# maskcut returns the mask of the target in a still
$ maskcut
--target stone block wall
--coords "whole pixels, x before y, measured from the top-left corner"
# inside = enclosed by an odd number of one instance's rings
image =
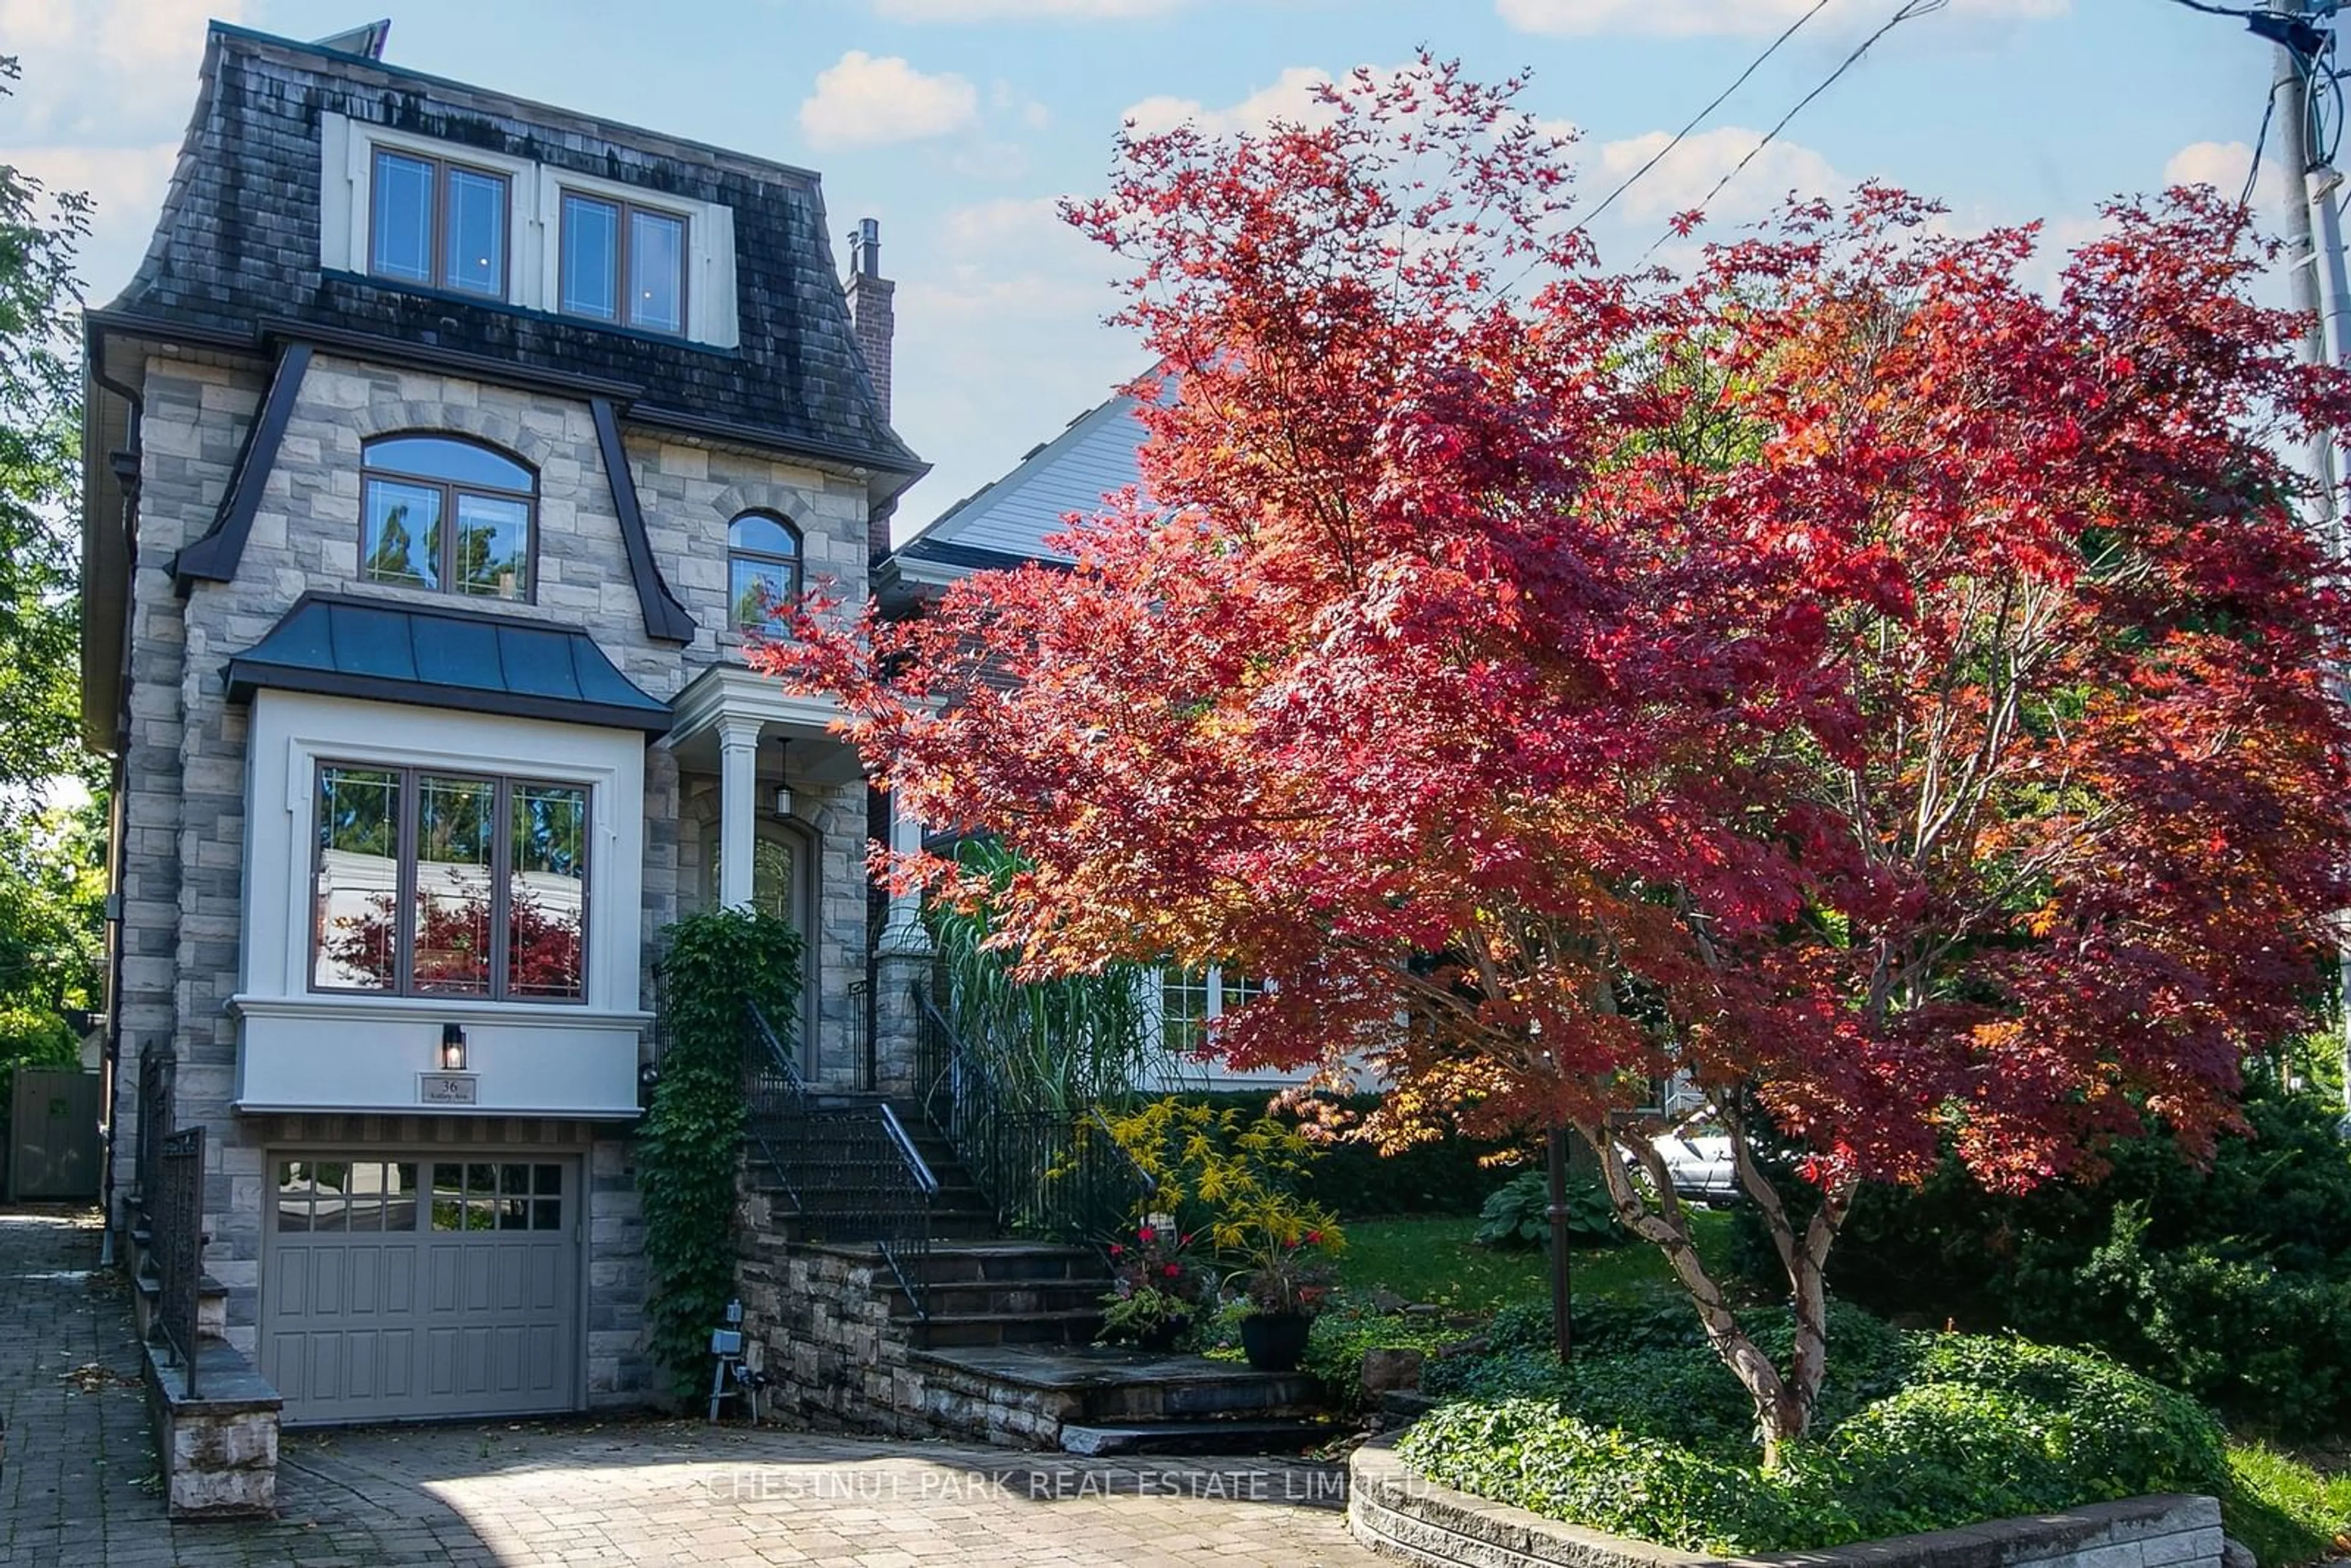
[[[183,599],[169,571],[175,553],[210,528],[267,384],[262,368],[216,356],[157,352],[145,365],[138,528],[132,569],[120,860],[122,1046],[114,1153],[119,1190],[132,1184],[138,1055],[151,1044],[176,1051],[179,1123],[208,1125],[205,1268],[226,1287],[226,1338],[245,1354],[257,1354],[263,1213],[271,1187],[264,1153],[275,1131],[232,1111],[237,1028],[228,1004],[240,988],[248,711],[226,699],[225,667],[311,589],[448,605],[447,596],[358,582],[361,445],[377,435],[418,431],[467,434],[520,455],[538,475],[536,602],[487,607],[585,631],[633,682],[667,699],[713,664],[742,656],[727,626],[726,526],[737,510],[770,507],[799,524],[810,572],[852,601],[864,592],[865,486],[749,453],[628,434],[624,439],[657,560],[699,629],[685,648],[647,637],[587,404],[576,400],[318,353],[304,380],[234,581],[195,583]],[[584,1322],[591,1403],[643,1397],[642,1233],[625,1144],[608,1129],[579,1141],[588,1156],[590,1274]],[[863,785],[852,782],[812,797],[822,845],[822,1007],[845,1046],[852,1025],[852,985],[863,977]],[[649,1009],[659,929],[695,904],[699,835],[679,831],[688,786],[668,748],[646,748],[640,992]],[[465,1139],[502,1135],[501,1119],[467,1120]]]
[[[831,1427],[893,1436],[977,1439],[1006,1448],[1055,1448],[1064,1422],[1078,1418],[1082,1400],[1071,1393],[1001,1383],[928,1358],[914,1343],[911,1322],[891,1316],[892,1282],[887,1267],[871,1249],[792,1245],[787,1226],[764,1196],[754,1194],[744,1202],[745,1245],[737,1260],[737,1292],[744,1307],[747,1346],[756,1344],[761,1369],[770,1380],[765,1407]]]

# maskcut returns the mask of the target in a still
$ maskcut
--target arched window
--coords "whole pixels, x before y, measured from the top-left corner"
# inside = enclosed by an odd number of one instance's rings
[[[360,578],[366,581],[476,597],[524,601],[533,598],[536,475],[505,453],[469,440],[435,434],[402,434],[372,440],[363,449]]]
[[[797,528],[773,512],[755,511],[739,515],[728,525],[729,591],[732,623],[739,629],[759,629],[771,624],[781,612],[796,601],[801,591],[801,544]]]

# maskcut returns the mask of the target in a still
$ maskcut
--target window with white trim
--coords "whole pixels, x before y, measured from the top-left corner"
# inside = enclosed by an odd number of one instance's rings
[[[1210,1024],[1266,991],[1265,982],[1247,977],[1235,967],[1210,965],[1203,968],[1168,969],[1160,972],[1162,1040],[1167,1051],[1179,1054],[1196,1053],[1206,1044]]]
[[[443,292],[728,349],[739,345],[732,207],[327,112],[320,116],[319,262],[323,270],[361,277],[380,286]]]

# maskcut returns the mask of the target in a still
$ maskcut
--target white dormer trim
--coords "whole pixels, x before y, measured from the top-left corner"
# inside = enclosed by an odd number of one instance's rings
[[[379,148],[427,155],[505,174],[508,180],[508,306],[558,315],[559,252],[558,227],[564,191],[623,202],[683,218],[687,227],[685,340],[728,350],[738,345],[733,209],[722,204],[700,202],[370,123],[331,111],[321,114],[320,266],[327,270],[366,276],[370,272],[369,227],[374,154]]]

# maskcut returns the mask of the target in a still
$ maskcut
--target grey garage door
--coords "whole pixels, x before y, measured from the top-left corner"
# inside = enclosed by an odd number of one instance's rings
[[[373,1152],[345,1156],[276,1155],[270,1163],[277,1186],[266,1227],[261,1314],[262,1370],[283,1396],[288,1422],[365,1421],[507,1415],[565,1410],[576,1406],[580,1368],[579,1165],[570,1159],[485,1162]]]

